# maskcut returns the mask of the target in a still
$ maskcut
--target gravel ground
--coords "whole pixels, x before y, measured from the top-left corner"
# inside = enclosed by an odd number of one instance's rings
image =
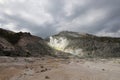
[[[32,57],[28,58],[22,57],[15,58],[7,57],[0,57],[0,80],[120,80],[120,59],[59,59],[46,56],[47,57],[36,58]]]

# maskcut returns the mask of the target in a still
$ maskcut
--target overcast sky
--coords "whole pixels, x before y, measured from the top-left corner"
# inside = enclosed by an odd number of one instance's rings
[[[87,33],[91,33],[96,35],[107,36],[120,37],[120,0],[0,0],[0,27],[6,29],[7,29],[15,31],[25,31],[30,32],[35,35],[41,36],[42,37],[46,37],[52,34],[57,33],[64,30],[81,32]]]

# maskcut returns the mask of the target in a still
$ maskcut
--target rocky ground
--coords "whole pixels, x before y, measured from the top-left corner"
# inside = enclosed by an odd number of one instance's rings
[[[16,58],[6,57],[0,57],[0,80],[120,80],[120,59],[59,59],[47,56],[47,57],[36,58],[30,57],[31,58],[20,57]]]

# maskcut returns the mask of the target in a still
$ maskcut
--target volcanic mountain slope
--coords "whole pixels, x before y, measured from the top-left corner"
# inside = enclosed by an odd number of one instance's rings
[[[100,37],[99,37],[89,34],[81,34],[76,32],[64,31],[59,33],[59,34],[51,36],[47,44],[45,40],[39,37],[31,35],[32,34],[24,32],[26,33],[21,32],[17,33],[11,31],[5,30],[0,28],[0,56],[25,56],[23,57],[29,56],[40,57],[38,56],[51,55],[56,57],[60,57],[64,58],[73,56],[82,57],[105,57],[103,58],[110,57],[120,57],[120,38]]]
[[[99,37],[89,34],[82,34],[75,32],[65,31],[63,31],[58,34],[50,37],[49,39],[50,41],[48,43],[50,46],[58,50],[69,53],[76,56],[81,57],[100,57],[104,58],[111,57],[120,57],[120,38],[103,37]]]
[[[21,32],[17,33],[10,31],[2,29],[0,29],[0,56],[37,56],[46,55],[50,55],[53,51],[46,43],[42,38],[35,36],[34,36],[29,33],[23,33]]]

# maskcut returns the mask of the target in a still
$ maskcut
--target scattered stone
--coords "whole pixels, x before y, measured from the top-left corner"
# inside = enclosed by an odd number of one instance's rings
[[[41,72],[45,72],[45,70],[41,70]]]
[[[41,70],[41,72],[44,72],[48,70],[46,67],[45,69]]]
[[[45,76],[45,79],[50,79],[50,77],[49,76]]]
[[[45,68],[45,72],[46,71],[49,69]]]
[[[105,71],[105,69],[102,69],[102,71]]]
[[[41,66],[41,68],[44,68],[44,66]]]
[[[23,75],[27,75],[25,72]]]
[[[24,67],[27,69],[30,67],[26,66]]]

